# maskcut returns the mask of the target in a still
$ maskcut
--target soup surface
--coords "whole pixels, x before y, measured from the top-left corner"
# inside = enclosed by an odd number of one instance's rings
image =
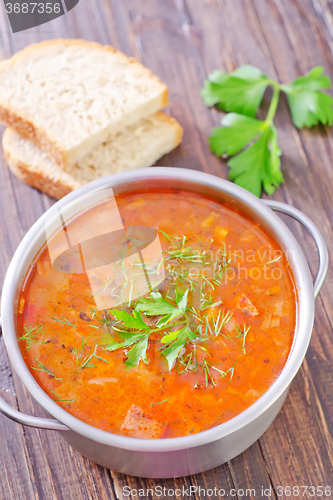
[[[142,438],[170,438],[198,433],[227,421],[246,409],[265,393],[281,372],[290,352],[295,328],[296,306],[296,291],[287,260],[278,246],[259,225],[227,205],[199,194],[178,190],[146,191],[117,195],[112,199],[101,201],[72,219],[57,229],[32,265],[19,298],[18,323],[21,350],[27,365],[38,383],[50,397],[74,416],[91,425],[113,433]]]

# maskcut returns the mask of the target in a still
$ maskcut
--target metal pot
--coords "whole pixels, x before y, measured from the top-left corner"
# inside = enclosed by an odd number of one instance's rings
[[[110,469],[130,475],[154,478],[177,477],[201,472],[217,466],[237,456],[257,440],[267,429],[278,413],[286,397],[290,384],[300,367],[306,353],[312,332],[314,317],[314,301],[324,281],[328,267],[328,253],[323,237],[312,221],[295,208],[275,201],[263,201],[236,185],[208,174],[185,169],[167,168],[151,168],[131,171],[110,176],[91,183],[71,193],[52,207],[34,224],[17,249],[9,267],[5,280],[2,299],[2,326],[5,343],[11,363],[29,392],[55,419],[46,419],[25,415],[13,409],[0,398],[0,411],[15,422],[33,427],[59,431],[66,441],[85,456],[97,463]],[[235,206],[259,223],[278,243],[287,255],[296,284],[298,297],[296,329],[293,346],[283,371],[267,392],[249,408],[229,421],[203,432],[189,436],[167,439],[149,440],[126,437],[105,432],[80,421],[55,403],[39,386],[25,364],[18,345],[16,330],[16,314],[19,290],[31,263],[45,242],[44,226],[46,218],[58,209],[88,193],[97,192],[106,188],[113,188],[114,194],[153,187],[175,187],[205,194]],[[319,269],[313,284],[305,256],[292,233],[273,211],[289,215],[305,226],[315,240],[319,255]]]

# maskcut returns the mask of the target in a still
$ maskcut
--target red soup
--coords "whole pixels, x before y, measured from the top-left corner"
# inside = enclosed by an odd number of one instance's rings
[[[295,330],[296,290],[287,259],[277,244],[258,224],[228,205],[195,193],[178,190],[147,190],[116,196],[78,214],[51,237],[34,261],[21,292],[18,316],[20,347],[26,363],[38,383],[48,395],[69,413],[91,425],[112,433],[141,438],[167,438],[190,435],[217,426],[244,411],[266,392],[282,371],[290,351]]]

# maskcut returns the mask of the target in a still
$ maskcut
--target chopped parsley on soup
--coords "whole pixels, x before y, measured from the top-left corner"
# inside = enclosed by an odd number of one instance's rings
[[[295,327],[296,305],[296,290],[287,259],[275,241],[255,222],[229,205],[199,194],[178,190],[148,190],[116,195],[112,202],[99,203],[75,217],[67,227],[55,233],[36,258],[30,270],[19,298],[18,323],[21,350],[27,365],[38,383],[52,399],[74,416],[91,425],[109,432],[139,438],[172,438],[201,432],[231,419],[246,409],[266,392],[282,371],[291,349]],[[72,248],[64,244],[72,238]]]

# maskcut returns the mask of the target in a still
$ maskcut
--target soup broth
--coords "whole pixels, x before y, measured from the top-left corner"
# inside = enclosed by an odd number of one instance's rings
[[[116,195],[112,202],[103,202],[73,218],[71,225],[51,237],[32,265],[19,298],[18,323],[21,352],[30,371],[43,390],[65,410],[88,424],[112,433],[141,438],[172,438],[200,432],[225,422],[245,410],[266,392],[282,371],[292,346],[296,317],[296,290],[287,259],[277,244],[258,224],[228,205],[196,193],[179,190],[147,190]],[[75,229],[81,240],[67,251],[60,238],[70,238]]]

